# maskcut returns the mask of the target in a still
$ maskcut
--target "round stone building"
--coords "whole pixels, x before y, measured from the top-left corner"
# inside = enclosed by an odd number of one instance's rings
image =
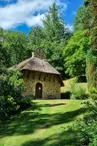
[[[42,49],[37,49],[33,54],[32,52],[32,57],[26,60],[25,60],[16,66],[23,74],[23,78],[25,83],[26,89],[25,95],[32,95],[36,98],[34,99],[59,99],[61,98],[61,94],[60,89],[64,84],[63,85],[61,74],[44,59],[45,57],[45,55]]]

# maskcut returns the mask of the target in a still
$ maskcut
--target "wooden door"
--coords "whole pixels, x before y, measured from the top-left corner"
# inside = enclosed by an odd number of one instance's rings
[[[36,86],[36,94],[35,95],[36,99],[42,99],[42,84],[41,83],[37,83]]]

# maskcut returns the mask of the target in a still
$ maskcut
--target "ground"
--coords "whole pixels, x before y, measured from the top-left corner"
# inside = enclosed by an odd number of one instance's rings
[[[36,100],[38,101],[34,101],[33,106],[28,110],[23,111],[22,113],[14,117],[5,123],[4,121],[3,124],[0,124],[0,146],[74,146],[71,144],[74,137],[74,133],[70,132],[68,132],[68,126],[71,126],[75,121],[77,119],[82,116],[85,112],[85,110],[83,107],[82,101],[72,100]]]

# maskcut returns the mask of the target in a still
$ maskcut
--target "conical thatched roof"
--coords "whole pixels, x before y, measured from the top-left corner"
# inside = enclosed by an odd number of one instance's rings
[[[24,61],[17,65],[17,69],[18,68],[22,70],[30,70],[44,72],[46,73],[57,74],[59,75],[60,73],[47,62],[48,61],[42,60],[39,58],[34,57],[33,59],[31,56],[31,58]]]
[[[53,67],[49,64],[46,60],[34,57],[32,57],[30,58],[25,60],[19,64],[13,67],[16,68],[22,71],[25,70],[35,71],[40,72],[51,74],[56,75],[57,78],[61,84],[62,85],[64,85],[62,81],[61,74]]]

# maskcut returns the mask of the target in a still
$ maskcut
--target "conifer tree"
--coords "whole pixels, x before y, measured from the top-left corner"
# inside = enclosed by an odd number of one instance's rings
[[[87,8],[87,13],[85,13],[89,15],[86,15],[86,19],[85,20],[89,23],[85,23],[85,27],[87,24],[87,26],[89,30],[89,34],[91,37],[90,44],[91,42],[91,47],[87,54],[87,76],[88,86],[91,87],[91,86],[93,87],[97,87],[97,0],[85,0],[85,5]]]

